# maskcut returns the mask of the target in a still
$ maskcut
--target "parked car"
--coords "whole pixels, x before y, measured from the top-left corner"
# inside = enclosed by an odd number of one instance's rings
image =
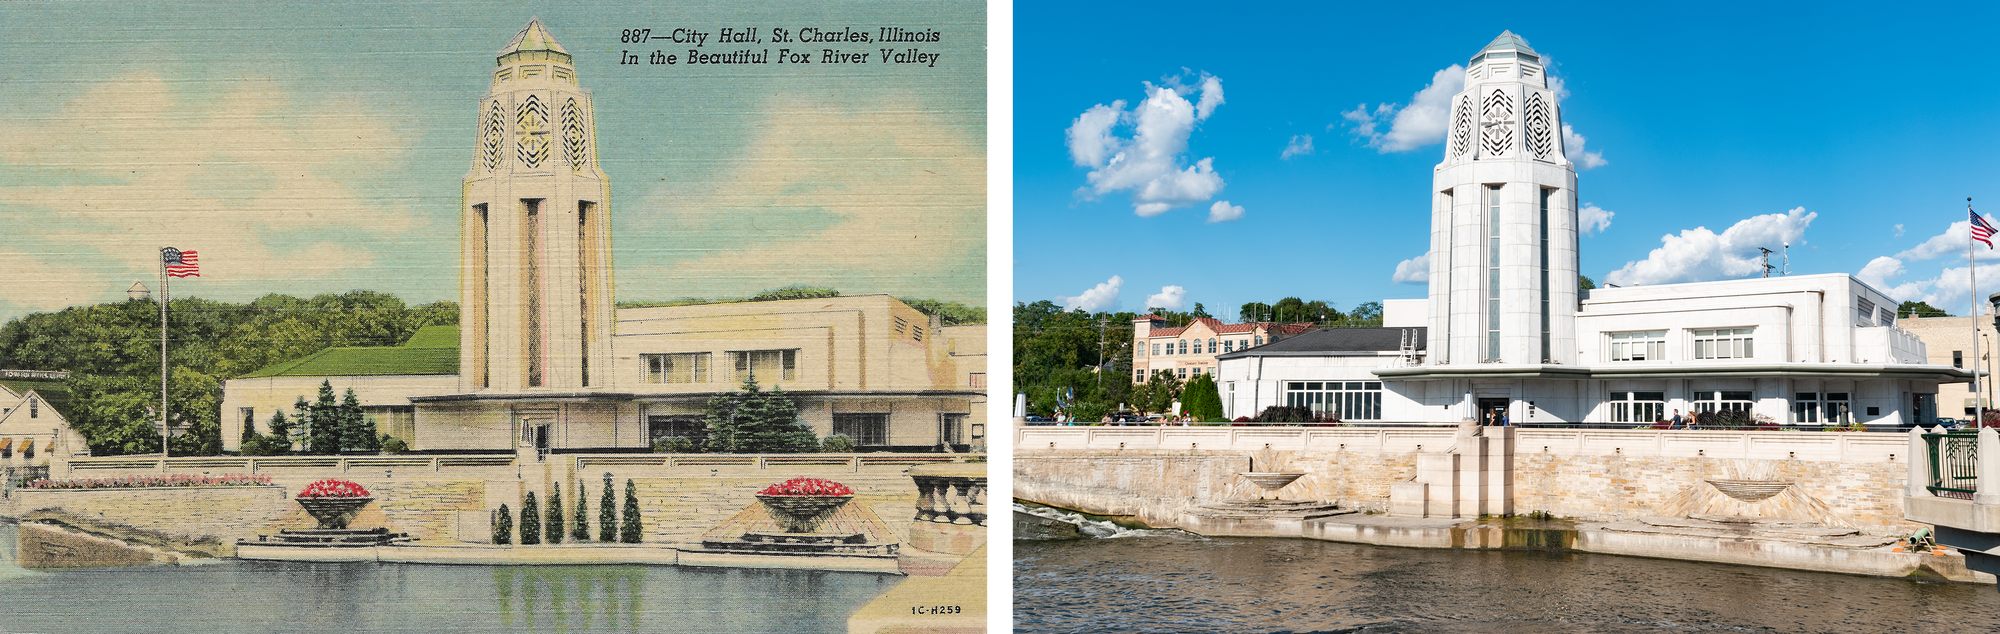
[[[1030,415],[1025,418],[1027,423],[1033,425],[1037,424],[1044,425],[1048,425],[1053,424],[1055,420],[1053,417],[1045,416]]]

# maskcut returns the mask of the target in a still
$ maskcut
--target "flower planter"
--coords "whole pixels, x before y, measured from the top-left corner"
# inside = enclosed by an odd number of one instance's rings
[[[365,505],[373,500],[368,497],[300,497],[295,500],[313,517],[319,522],[318,530],[344,530]]]
[[[757,498],[787,533],[803,534],[817,532],[831,512],[848,503],[853,498],[853,494],[841,495],[760,495]]]

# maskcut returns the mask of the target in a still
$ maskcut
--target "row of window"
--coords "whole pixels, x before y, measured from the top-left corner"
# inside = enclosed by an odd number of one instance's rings
[[[1190,340],[1179,340],[1175,342],[1153,343],[1150,348],[1152,356],[1196,354],[1203,354],[1205,349],[1207,354],[1228,353],[1258,345],[1263,345],[1265,339],[1260,335],[1252,339],[1232,340],[1227,339],[1221,340],[1213,338],[1205,340],[1195,339],[1190,350]],[[1137,354],[1145,356],[1147,349],[1144,345],[1137,347]]]
[[[695,352],[691,353],[640,354],[645,374],[643,378],[645,383],[662,384],[700,384],[717,382],[711,370],[711,352]],[[727,352],[733,371],[728,382],[737,383],[751,378],[763,383],[796,380],[797,349],[778,350],[735,351]]]
[[[1205,373],[1206,367],[1193,367],[1191,373],[1190,368],[1184,367],[1159,371],[1175,374],[1176,378],[1184,380],[1192,376],[1199,376]],[[1134,370],[1134,383],[1142,383],[1147,381],[1147,370],[1142,368]]]
[[[832,433],[849,436],[858,447],[882,447],[890,445],[889,424],[891,415],[887,413],[835,413],[832,422]],[[652,415],[647,417],[649,440],[655,443],[666,438],[692,438],[701,425],[701,415]],[[938,413],[938,437],[908,444],[933,444],[938,441],[954,444],[966,444],[968,413]],[[974,430],[977,438],[979,430]]]
[[[1297,381],[1286,383],[1285,401],[1288,407],[1303,407],[1311,409],[1315,414],[1345,421],[1382,419],[1382,383],[1357,381],[1345,382],[1312,382]]]
[[[1754,328],[1723,328],[1719,329],[1689,329],[1691,357],[1695,359],[1733,359],[1754,357]],[[1666,359],[1666,330],[1609,332],[1609,361],[1654,361]]]
[[[1795,393],[1792,403],[1792,422],[1802,424],[1841,423],[1852,422],[1849,393],[1841,392],[1816,393]],[[1612,422],[1648,423],[1668,418],[1664,392],[1613,392],[1608,400]],[[1693,393],[1689,399],[1690,414],[1699,412],[1734,411],[1749,411],[1755,402],[1750,391],[1704,391]]]

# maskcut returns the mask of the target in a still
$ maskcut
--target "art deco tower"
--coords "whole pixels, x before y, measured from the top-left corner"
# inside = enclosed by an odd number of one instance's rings
[[[466,388],[477,391],[570,390],[611,384],[612,283],[608,223],[608,180],[597,164],[591,93],[578,87],[571,57],[538,20],[533,20],[499,53],[489,92],[480,99],[477,150],[463,188],[461,307],[461,376]]]
[[[1469,61],[1464,90],[1453,98],[1445,159],[1435,168],[1432,212],[1429,343],[1431,365],[1577,363],[1574,322],[1578,292],[1575,172],[1562,147],[1561,121],[1555,94],[1548,88],[1542,59],[1523,39],[1505,31]]]

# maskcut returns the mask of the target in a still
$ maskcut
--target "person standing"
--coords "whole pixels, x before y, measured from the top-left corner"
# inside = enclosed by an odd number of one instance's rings
[[[1674,409],[1672,417],[1670,419],[1669,429],[1674,429],[1681,428],[1683,424],[1683,419],[1681,414],[1678,409]]]

